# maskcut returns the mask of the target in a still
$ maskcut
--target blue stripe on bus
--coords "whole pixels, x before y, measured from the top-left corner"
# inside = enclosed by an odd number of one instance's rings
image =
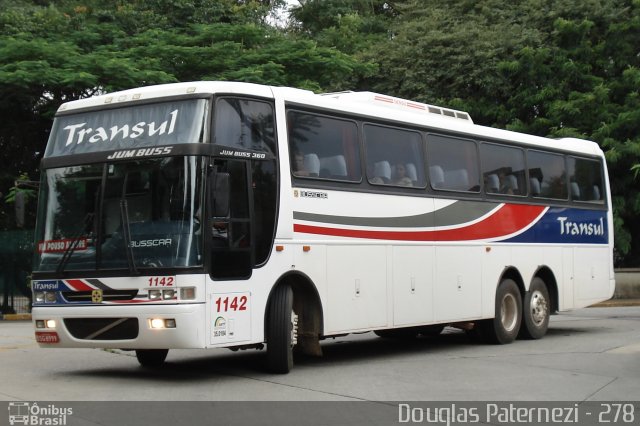
[[[609,232],[607,224],[607,212],[598,210],[588,210],[573,208],[550,208],[533,226],[526,231],[516,236],[501,241],[504,242],[531,243],[555,243],[578,244],[607,244]]]

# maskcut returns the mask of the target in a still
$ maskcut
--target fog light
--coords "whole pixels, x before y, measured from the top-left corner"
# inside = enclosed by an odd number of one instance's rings
[[[161,290],[149,290],[148,296],[150,300],[157,300],[161,299],[162,295],[162,294]]]
[[[151,319],[150,322],[150,327],[153,329],[158,329],[165,328],[165,323],[163,319],[159,319],[155,318],[157,319]]]
[[[175,290],[171,290],[163,290],[162,292],[162,296],[163,300],[170,300],[174,298],[175,296]]]
[[[180,288],[180,299],[183,300],[194,300],[196,297],[196,288],[194,287],[182,287],[184,288]]]
[[[150,328],[155,329],[176,328],[176,323],[175,319],[169,319],[153,318],[155,319],[150,319],[149,322]]]

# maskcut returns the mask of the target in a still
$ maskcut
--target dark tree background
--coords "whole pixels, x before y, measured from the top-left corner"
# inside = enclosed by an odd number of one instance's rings
[[[287,25],[275,25],[277,12],[285,6],[285,0],[54,0],[46,1],[0,0],[0,191],[5,199],[0,218],[0,231],[16,228],[12,212],[15,179],[37,180],[39,160],[46,143],[53,113],[62,102],[103,92],[157,83],[194,80],[234,80],[307,88],[315,91],[368,90],[469,111],[476,123],[550,137],[573,136],[597,141],[607,154],[616,222],[616,245],[620,266],[640,265],[640,182],[631,169],[640,162],[640,1],[636,0],[415,0],[393,1],[371,0],[300,0],[292,9]]]

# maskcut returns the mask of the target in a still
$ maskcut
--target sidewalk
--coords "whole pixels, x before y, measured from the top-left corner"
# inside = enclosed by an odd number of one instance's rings
[[[32,320],[32,316],[28,313],[23,313],[25,314],[10,314],[0,315],[0,320],[15,321],[30,321]]]

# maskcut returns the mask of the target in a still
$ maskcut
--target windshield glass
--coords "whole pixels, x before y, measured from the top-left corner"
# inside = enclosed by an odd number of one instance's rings
[[[41,272],[106,269],[126,269],[135,271],[143,268],[190,267],[202,265],[202,248],[199,218],[201,201],[202,171],[202,160],[197,157],[184,156],[47,169],[43,174],[39,216],[38,241],[35,270]]]

